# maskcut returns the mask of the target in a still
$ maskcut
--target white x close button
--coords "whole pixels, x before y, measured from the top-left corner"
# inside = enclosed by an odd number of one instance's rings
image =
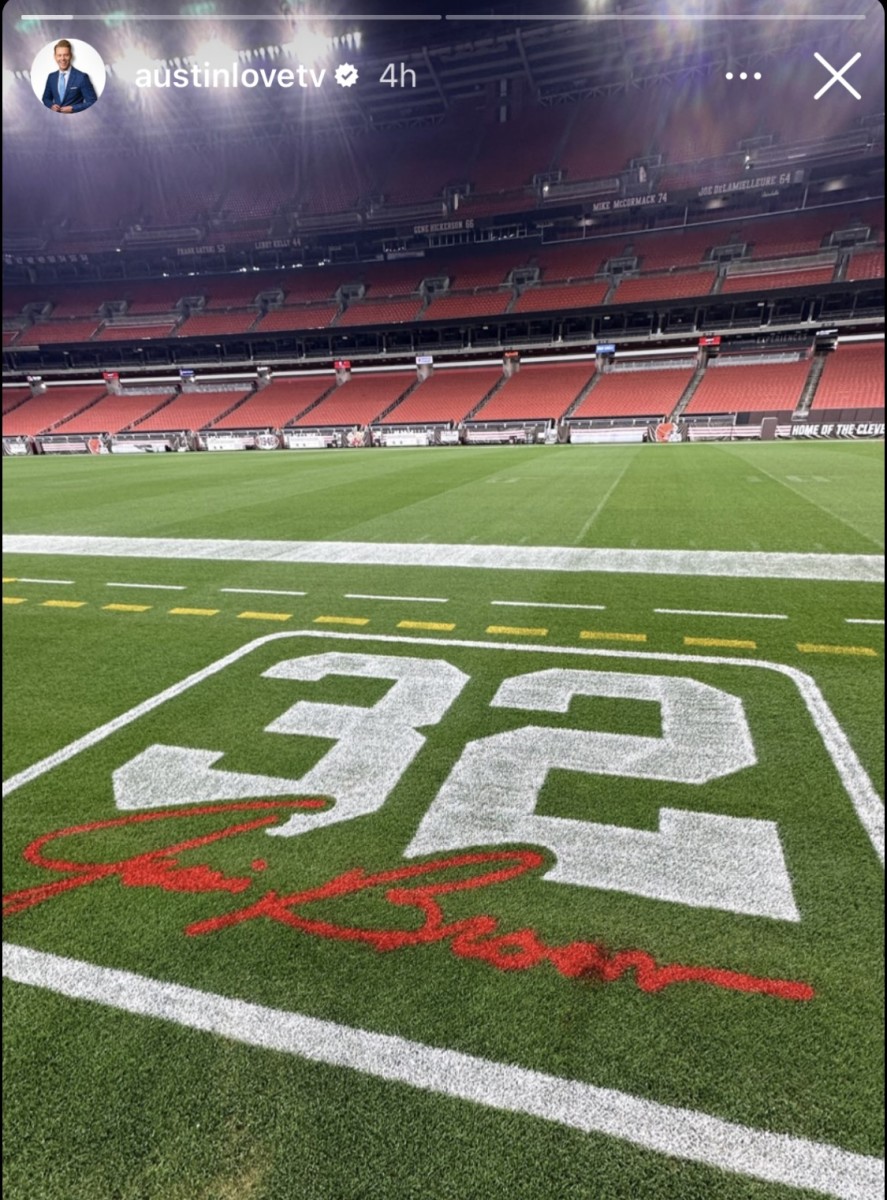
[[[814,56],[820,64],[828,70],[832,78],[814,95],[814,99],[818,100],[832,87],[835,82],[840,82],[857,100],[861,99],[861,94],[852,87],[843,77],[849,68],[856,63],[861,56],[861,52],[857,52],[840,70],[836,70],[819,52],[814,52]]]

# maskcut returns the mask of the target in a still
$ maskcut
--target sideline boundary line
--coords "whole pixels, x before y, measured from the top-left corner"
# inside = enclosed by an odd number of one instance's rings
[[[439,567],[575,572],[636,573],[747,578],[805,579],[854,582],[885,582],[883,555],[672,550],[595,549],[559,547],[468,544],[272,541],[220,539],[133,538],[95,536],[5,535],[2,544],[4,553],[233,561]]]
[[[407,1085],[433,1094],[469,1101],[491,1108],[534,1116],[587,1133],[604,1134],[648,1150],[778,1184],[811,1189],[844,1200],[872,1200],[883,1195],[883,1161],[791,1135],[754,1129],[703,1113],[473,1055],[227,997],[10,944],[3,943],[3,976],[12,981],[141,1016],[168,1021],[249,1045]]]

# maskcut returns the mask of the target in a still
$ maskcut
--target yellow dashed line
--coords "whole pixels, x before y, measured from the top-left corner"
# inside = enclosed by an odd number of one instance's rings
[[[596,631],[590,631],[584,630],[580,632],[580,638],[585,639],[614,640],[636,642],[647,642],[647,635],[642,633],[631,633]]]
[[[2,583],[11,583],[17,581],[17,577],[3,577]]]
[[[170,615],[182,615],[205,616],[210,616],[217,615],[220,610],[214,609],[191,608],[177,607],[169,610]]]
[[[369,623],[370,618],[354,617],[328,616],[320,616],[314,619],[314,623],[339,624],[362,626]]]
[[[262,620],[285,621],[291,619],[293,614],[249,611],[238,613],[238,619],[257,619]]]
[[[63,608],[78,608],[86,605],[88,603],[84,601],[54,600],[41,601],[41,606]]]
[[[716,638],[684,637],[683,641],[684,645],[691,646],[718,647],[757,650],[757,642],[749,640],[721,639]]]
[[[26,602],[26,598],[4,596],[2,599],[4,605],[14,605]]]
[[[153,606],[147,605],[129,604],[117,603],[113,603],[103,606],[103,610],[121,612],[144,612],[149,610]]]
[[[802,653],[820,653],[844,655],[852,655],[877,657],[877,651],[872,648],[859,646],[840,646],[804,643],[797,643],[797,649]]]
[[[451,631],[455,628],[455,624],[449,623],[440,623],[404,620],[398,623],[398,628],[440,631]]]
[[[548,628],[534,627],[519,627],[497,626],[490,626],[485,630],[489,634],[497,634],[527,636],[547,636],[548,632]]]

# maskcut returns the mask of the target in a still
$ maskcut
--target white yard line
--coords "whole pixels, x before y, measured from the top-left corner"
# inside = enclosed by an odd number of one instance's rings
[[[862,619],[847,618],[844,623],[871,625],[884,625],[884,619]]]
[[[239,588],[220,588],[220,592],[224,593],[239,594],[274,595],[299,596],[304,596],[308,593],[302,591],[285,590],[271,589]]]
[[[158,1019],[246,1044],[413,1087],[432,1094],[469,1101],[496,1110],[526,1114],[587,1133],[603,1134],[654,1152],[754,1178],[848,1200],[870,1200],[883,1194],[883,1161],[787,1134],[755,1129],[695,1111],[481,1057],[236,999],[10,944],[3,943],[3,976],[11,981],[147,1018]]]
[[[624,476],[633,459],[627,459],[622,469],[616,478],[607,490],[603,497],[584,524],[579,534],[575,540],[575,544],[579,544],[582,540],[594,522],[603,510],[610,497]]]
[[[690,550],[640,550],[527,546],[351,542],[302,542],[249,540],[83,537],[40,535],[6,535],[3,540],[4,553],[290,563],[303,562],[343,565],[376,565],[576,572],[636,573],[747,578],[781,578],[884,583],[884,559],[882,555],[813,554]]]
[[[14,582],[19,583],[40,584],[49,585],[63,585],[67,586],[75,584],[73,580],[49,579],[44,579],[21,577],[17,577]]]
[[[445,603],[449,602],[448,598],[413,596],[401,596],[346,593],[343,598],[388,601],[418,602],[425,603]]]
[[[782,478],[762,467],[757,463],[758,469],[772,480],[834,519],[872,543],[883,548],[883,543],[853,522],[835,512],[827,506],[792,484],[789,480],[804,484],[804,480],[796,476],[789,476]]]
[[[605,611],[607,606],[601,605],[592,605],[557,603],[522,601],[500,600],[491,600],[490,605],[521,607],[531,607],[572,610],[586,610]]]
[[[662,614],[689,615],[735,618],[766,619],[788,619],[787,614],[775,614],[740,612],[704,610],[693,610],[662,608],[654,608],[654,613]]]
[[[163,585],[144,583],[118,582],[107,582],[106,587],[157,590],[186,590],[186,585]]]

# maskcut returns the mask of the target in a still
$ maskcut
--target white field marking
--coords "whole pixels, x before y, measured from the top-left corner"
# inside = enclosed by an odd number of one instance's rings
[[[574,649],[541,644],[478,641],[336,631],[312,629],[271,633],[256,638],[18,773],[3,782],[2,793],[4,797],[70,759],[232,664],[261,645],[287,638],[317,638],[407,645],[446,646],[574,656],[590,658],[620,658],[641,661],[751,667],[773,671],[791,680],[797,688],[861,823],[882,865],[884,861],[884,804],[813,678],[808,674],[788,665],[767,660],[677,653],[578,647]]]
[[[74,581],[70,580],[48,579],[42,579],[21,577],[17,577],[13,582],[34,584],[57,585],[73,585]]]
[[[861,619],[847,618],[844,623],[877,625],[884,625],[884,619]]]
[[[417,602],[426,603],[445,603],[449,602],[448,598],[432,597],[359,594],[346,593],[343,598],[388,601]]]
[[[293,563],[300,562],[347,565],[373,565],[656,574],[761,578],[781,578],[884,583],[884,556],[866,555],[681,550],[640,550],[531,546],[452,544],[269,541],[251,540],[87,537],[32,535],[6,535],[3,539],[4,553]]]
[[[832,518],[848,527],[875,545],[884,546],[879,541],[857,525],[829,509],[826,505],[815,499],[809,494],[792,485],[788,480],[797,477],[787,477],[783,479],[762,467],[758,467],[761,471],[775,482],[785,487],[804,500],[818,508]]]
[[[699,610],[690,610],[663,608],[654,608],[654,613],[663,614],[708,616],[715,617],[762,619],[788,619],[787,614],[773,614]]]
[[[603,605],[592,605],[534,602],[499,600],[491,600],[490,605],[522,607],[538,607],[556,609],[581,610],[591,610],[604,611],[607,607]]]
[[[574,544],[579,544],[601,512],[622,479],[633,459],[629,458],[598,504],[584,524],[577,537]]]
[[[526,1114],[590,1134],[602,1134],[660,1154],[791,1187],[811,1190],[843,1200],[875,1200],[883,1195],[883,1160],[783,1133],[755,1129],[695,1111],[473,1055],[214,994],[128,972],[3,943],[3,976],[12,981],[139,1016],[162,1020],[245,1044],[402,1084],[441,1096],[469,1101],[496,1110]]]
[[[143,583],[115,582],[109,582],[105,585],[109,587],[139,589],[158,590],[186,590],[186,585],[162,585]]]
[[[272,595],[303,596],[308,594],[303,591],[299,591],[268,589],[236,588],[222,588],[218,590],[223,593],[238,594]]]

